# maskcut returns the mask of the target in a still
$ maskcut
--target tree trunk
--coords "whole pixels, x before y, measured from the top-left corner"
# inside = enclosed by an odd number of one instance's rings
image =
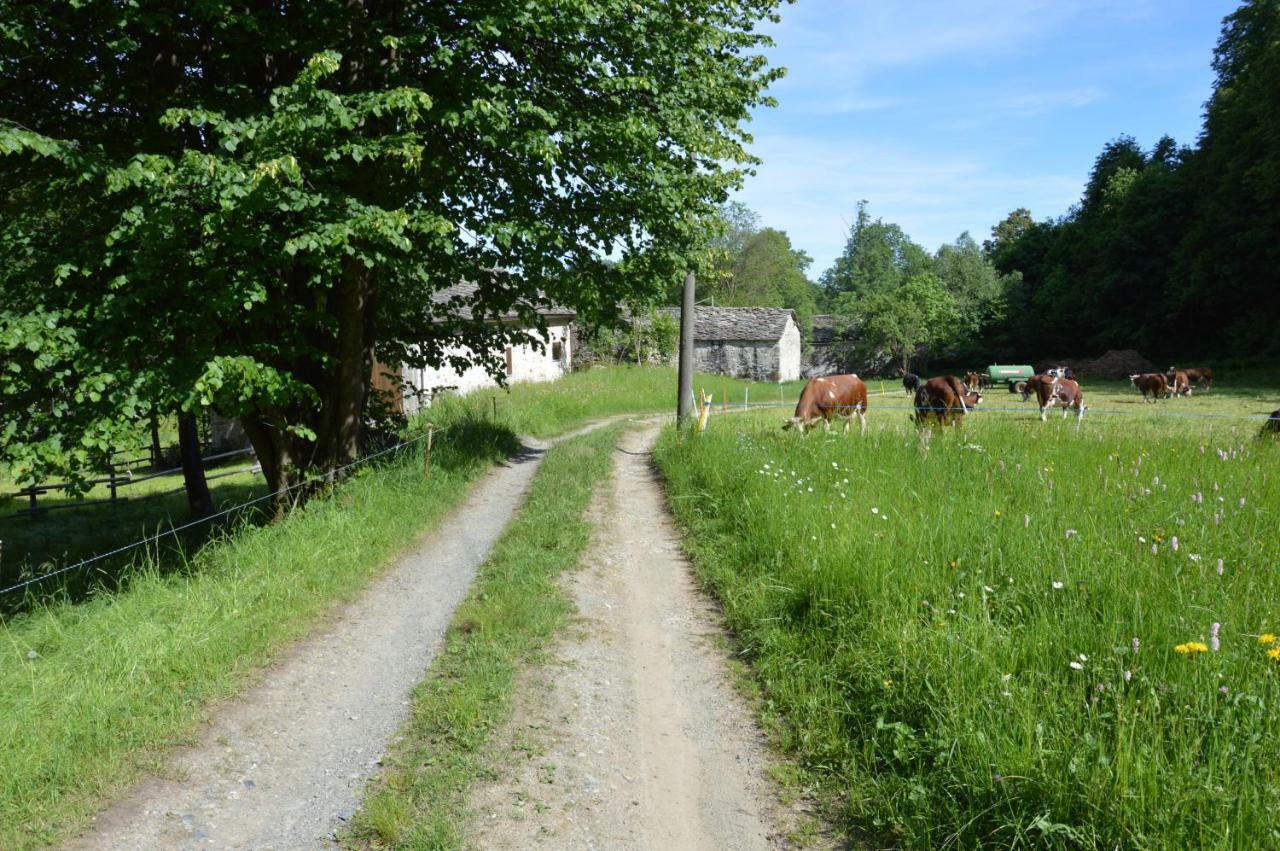
[[[272,503],[277,520],[283,516],[292,497],[302,497],[295,487],[303,480],[294,461],[292,438],[285,429],[284,416],[277,411],[271,411],[264,418],[260,416],[246,416],[241,419],[242,425],[254,449],[270,492],[274,496]]]
[[[153,468],[159,470],[163,462],[163,450],[160,439],[158,418],[157,414],[153,412],[150,417],[151,455],[151,461]]]
[[[179,444],[185,487],[191,514],[194,519],[204,518],[212,514],[214,509],[201,458],[201,450],[196,418],[194,414],[189,412],[180,412],[178,417]]]
[[[351,260],[347,265],[334,293],[334,314],[338,322],[334,372],[322,402],[322,418],[312,459],[312,465],[330,469],[351,463],[357,457],[363,417],[371,383],[374,363],[375,310],[372,272],[357,260]]]

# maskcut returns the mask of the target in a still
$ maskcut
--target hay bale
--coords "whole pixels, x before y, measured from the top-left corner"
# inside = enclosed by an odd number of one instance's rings
[[[1135,373],[1144,373],[1154,371],[1153,364],[1135,350],[1110,350],[1098,358],[1066,358],[1038,360],[1034,364],[1037,373],[1043,373],[1054,367],[1064,366],[1071,368],[1077,379],[1096,378],[1123,379]]]
[[[1083,374],[1097,378],[1122,379],[1136,373],[1145,373],[1155,370],[1152,363],[1135,350],[1110,350],[1100,357],[1088,362],[1087,366],[1082,365]]]

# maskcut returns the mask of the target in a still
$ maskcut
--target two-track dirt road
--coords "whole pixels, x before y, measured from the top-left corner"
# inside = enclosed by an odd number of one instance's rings
[[[786,821],[765,778],[766,758],[760,735],[730,683],[714,610],[692,582],[647,454],[658,428],[651,424],[623,439],[611,487],[601,489],[593,514],[598,524],[597,543],[585,568],[569,579],[581,612],[580,629],[559,644],[555,662],[528,678],[504,741],[534,727],[544,755],[477,791],[474,847],[617,848],[765,848],[780,845]],[[280,658],[245,695],[214,708],[198,744],[175,753],[164,776],[144,780],[100,816],[70,848],[324,848],[358,806],[362,789],[407,711],[412,687],[426,672],[454,610],[493,544],[521,504],[544,447],[536,445],[481,481],[460,509],[356,600]]]

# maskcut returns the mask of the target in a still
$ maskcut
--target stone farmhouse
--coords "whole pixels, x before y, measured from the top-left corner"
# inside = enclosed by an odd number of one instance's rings
[[[695,310],[694,334],[695,338],[695,368],[700,371],[760,381],[788,381],[798,379],[801,373],[801,334],[793,310],[783,308],[698,306]],[[666,308],[661,311],[679,321],[679,309]]]
[[[487,358],[501,367],[508,384],[529,381],[552,381],[571,371],[572,357],[571,333],[575,312],[559,305],[549,304],[537,308],[547,327],[541,350],[533,345],[533,339],[538,332],[530,326],[527,330],[531,342],[506,346],[505,351],[488,352]],[[431,397],[437,392],[452,391],[462,394],[481,388],[497,386],[497,382],[483,366],[474,365],[460,372],[446,363],[436,368],[421,369],[405,366],[396,371],[404,385],[402,411],[411,413],[428,404]],[[435,293],[436,301],[446,301],[476,293],[477,284],[464,282]],[[389,371],[384,367],[375,367],[374,387],[388,391],[393,384],[380,374]],[[446,349],[446,355],[461,354],[475,361],[484,360],[467,348],[459,346]],[[515,324],[521,319],[511,310],[498,321]]]

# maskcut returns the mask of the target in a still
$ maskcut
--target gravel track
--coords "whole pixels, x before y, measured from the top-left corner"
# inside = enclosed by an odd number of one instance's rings
[[[497,779],[478,788],[470,803],[476,819],[468,845],[475,848],[634,849],[765,849],[783,847],[799,816],[778,806],[776,792],[764,774],[769,762],[764,740],[743,700],[735,693],[724,655],[719,614],[694,583],[648,455],[658,430],[651,426],[626,436],[616,454],[612,489],[602,488],[592,512],[597,525],[596,540],[583,568],[567,580],[579,611],[579,634],[566,636],[552,652],[552,660],[524,678],[512,722],[499,734],[498,749],[508,755]]]
[[[242,695],[212,708],[197,745],[175,752],[164,777],[146,778],[95,819],[69,848],[118,849],[204,848],[305,849],[332,846],[334,833],[357,808],[366,780],[376,773],[385,746],[408,714],[411,690],[427,671],[456,606],[466,595],[477,570],[523,500],[547,444],[527,439],[524,450],[478,483],[461,506],[394,567],[375,580],[357,601],[341,607],[309,636],[291,647]]]

